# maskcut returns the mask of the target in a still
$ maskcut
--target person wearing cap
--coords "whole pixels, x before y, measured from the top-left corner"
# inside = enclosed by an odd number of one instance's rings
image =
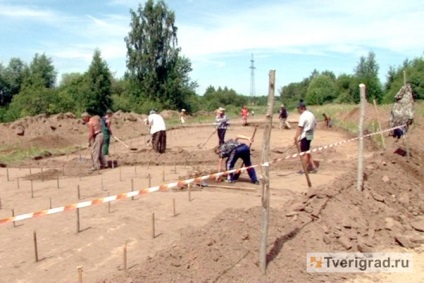
[[[83,124],[87,124],[89,130],[88,143],[88,147],[92,147],[91,154],[92,166],[92,170],[98,170],[103,168],[107,168],[106,162],[102,153],[102,148],[104,137],[101,128],[100,116],[91,116],[85,111],[81,116]]]
[[[106,115],[103,116],[101,122],[102,127],[102,131],[104,138],[104,140],[102,148],[102,152],[104,156],[108,156],[109,154],[109,152],[110,138],[112,134],[111,127],[111,119],[113,115],[113,113],[109,108],[106,112]]]
[[[150,125],[150,134],[152,135],[151,142],[154,150],[159,153],[164,153],[166,150],[166,126],[164,120],[162,116],[156,113],[156,109],[155,111],[154,109],[149,112],[149,115],[147,119],[147,124]]]
[[[182,109],[180,113],[180,117],[181,125],[185,126],[184,125],[185,123],[186,111],[185,109]]]
[[[307,109],[305,103],[301,100],[299,103],[297,108],[299,113],[301,114],[299,120],[298,126],[294,139],[295,146],[300,141],[300,152],[306,152],[310,150],[310,146],[314,135],[314,131],[316,127],[316,120],[314,114]],[[301,157],[305,160],[304,161],[307,169],[310,165],[311,170],[310,173],[317,173],[317,168],[314,162],[310,153],[308,153]],[[298,174],[303,174],[303,171],[299,171]]]
[[[288,114],[287,110],[286,109],[284,104],[282,104],[280,108],[279,115],[280,122],[279,127],[279,129],[282,129],[284,127],[286,129],[291,129],[291,127],[289,123],[287,122]]]
[[[242,124],[243,126],[247,126],[247,119],[249,115],[249,111],[246,105],[244,106],[243,106],[241,110]]]
[[[229,120],[225,113],[225,109],[221,107],[218,108],[217,113],[215,120],[215,125],[219,141],[219,145],[221,145],[223,144],[225,140],[225,136],[227,128],[229,124]]]

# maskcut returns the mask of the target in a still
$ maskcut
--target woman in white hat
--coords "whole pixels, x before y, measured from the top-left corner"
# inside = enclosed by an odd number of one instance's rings
[[[180,113],[180,118],[181,124],[183,127],[185,123],[186,111],[185,109],[182,109]]]

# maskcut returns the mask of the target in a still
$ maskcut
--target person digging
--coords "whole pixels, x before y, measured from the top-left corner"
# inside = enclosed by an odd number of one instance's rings
[[[231,139],[216,147],[214,152],[220,157],[219,161],[218,170],[219,172],[227,170],[233,170],[235,166],[236,162],[239,158],[243,160],[245,168],[252,165],[250,157],[250,150],[249,146],[243,143],[239,142],[239,140],[248,140],[251,144],[253,141],[253,139],[242,135],[238,135],[235,139]],[[259,184],[254,167],[247,169],[247,171],[252,184]],[[240,173],[231,173],[227,175],[227,182],[233,183],[239,179]],[[226,159],[225,164],[225,168],[223,168],[223,162],[225,157]]]
[[[103,134],[101,130],[101,124],[99,116],[93,116],[93,117],[86,112],[84,112],[81,116],[83,124],[87,124],[89,132],[88,141],[88,147],[92,147],[91,154],[92,166],[92,170],[98,170],[103,168],[107,168],[106,162],[102,152],[102,147],[104,139]]]

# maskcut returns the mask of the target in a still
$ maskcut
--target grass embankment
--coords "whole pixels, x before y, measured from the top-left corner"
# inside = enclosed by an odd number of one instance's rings
[[[19,146],[11,145],[13,146],[6,146],[0,147],[0,163],[4,163],[8,166],[14,166],[18,165],[24,161],[24,160],[33,159],[51,156],[57,156],[69,154],[79,149],[75,147],[68,147],[59,149],[37,148],[32,147],[28,148],[24,148]]]

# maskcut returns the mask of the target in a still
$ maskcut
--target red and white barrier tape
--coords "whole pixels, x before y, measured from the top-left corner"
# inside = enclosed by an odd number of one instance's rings
[[[31,218],[35,218],[46,215],[72,210],[79,208],[83,208],[113,201],[120,200],[140,195],[142,195],[159,191],[166,191],[171,188],[180,187],[194,183],[200,183],[203,181],[210,179],[216,179],[231,173],[242,172],[248,169],[263,166],[269,166],[270,164],[289,159],[296,158],[300,155],[302,156],[308,153],[320,151],[340,145],[349,142],[360,139],[360,137],[356,137],[328,145],[317,147],[319,148],[314,148],[306,152],[297,153],[283,158],[274,159],[273,161],[258,165],[254,165],[231,170],[223,172],[219,172],[199,177],[170,183],[143,189],[136,191],[132,191],[102,198],[91,200],[45,210],[15,216],[2,219],[0,219],[0,224],[4,224],[6,223],[20,221]],[[368,137],[386,132],[392,131],[399,128],[406,127],[403,125],[376,132],[365,135],[362,138]]]

